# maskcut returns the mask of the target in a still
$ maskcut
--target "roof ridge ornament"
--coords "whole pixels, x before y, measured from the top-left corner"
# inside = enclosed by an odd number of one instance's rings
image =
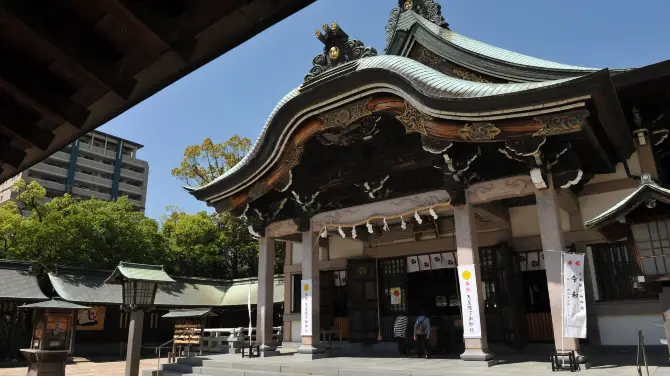
[[[449,29],[449,25],[446,21],[441,12],[441,5],[433,0],[398,0],[398,5],[402,12],[411,10],[433,23],[445,29]]]
[[[360,40],[352,39],[350,40],[348,34],[344,32],[336,22],[332,22],[331,26],[324,24],[322,30],[316,30],[315,35],[324,45],[324,51],[313,58],[313,66],[304,78],[305,83],[312,80],[321,74],[342,64],[362,58],[376,56],[377,52],[375,48],[364,45]]]

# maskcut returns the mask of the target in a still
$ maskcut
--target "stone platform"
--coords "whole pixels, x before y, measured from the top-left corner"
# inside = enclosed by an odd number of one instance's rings
[[[179,359],[178,363],[163,365],[163,376],[304,376],[308,375],[329,376],[432,376],[439,375],[468,376],[472,375],[515,376],[555,375],[551,370],[548,359],[544,361],[535,360],[523,361],[501,359],[498,365],[489,368],[473,365],[458,359],[440,359],[398,358],[334,357],[315,360],[303,360],[288,352],[276,357],[244,359],[237,355],[216,355],[183,359]],[[637,375],[635,364],[603,364],[601,358],[601,362],[585,372],[590,375],[599,376]],[[649,376],[670,376],[670,367],[649,366]]]

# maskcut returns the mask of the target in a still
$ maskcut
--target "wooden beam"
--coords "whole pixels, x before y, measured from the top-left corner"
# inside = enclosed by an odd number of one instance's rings
[[[585,196],[606,193],[620,190],[633,189],[639,188],[640,182],[632,179],[626,178],[611,181],[589,184],[585,185],[583,189],[579,192],[579,196]]]
[[[58,124],[62,124],[66,121],[79,128],[83,126],[89,114],[88,110],[72,102],[68,97],[75,93],[76,89],[45,73],[44,68],[38,66],[15,50],[0,46],[0,69],[0,87],[17,99],[27,104]]]
[[[189,62],[197,44],[197,40],[193,37],[186,38],[186,40],[177,41],[174,37],[174,31],[177,27],[176,22],[154,22],[146,23],[134,12],[127,6],[118,0],[98,0],[97,5],[102,9],[121,20],[137,31],[136,36],[142,42],[137,45],[145,45],[156,46],[160,49],[164,50],[168,49],[172,50],[186,62]],[[148,4],[159,4],[157,3],[145,3]]]
[[[15,147],[10,144],[11,139],[0,134],[0,167],[4,162],[17,169],[23,161],[27,154],[26,152]],[[2,113],[1,109],[0,113]]]
[[[559,203],[559,207],[568,213],[579,213],[580,211],[579,203],[578,199],[571,190],[563,189],[557,192],[557,198]]]
[[[116,66],[116,61],[123,56],[115,54],[115,48],[102,38],[95,34],[91,27],[82,24],[80,20],[55,2],[40,2],[40,7],[36,8],[23,1],[3,1],[4,8],[0,8],[0,22],[14,26],[14,34],[19,39],[30,39],[37,42],[42,46],[45,53],[49,53],[78,67],[88,75],[124,99],[128,99],[136,85],[136,80],[130,76],[120,67]]]
[[[54,139],[55,135],[50,131],[39,127],[36,123],[41,117],[40,115],[21,106],[21,105],[8,101],[0,92],[0,129],[9,135],[13,137],[28,143],[42,150],[46,150]]]

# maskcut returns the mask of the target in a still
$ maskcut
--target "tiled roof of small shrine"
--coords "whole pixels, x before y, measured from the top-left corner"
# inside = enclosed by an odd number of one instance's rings
[[[40,289],[37,278],[31,271],[31,263],[5,260],[0,260],[0,300],[24,300],[28,301],[37,300],[46,300],[48,299]]]

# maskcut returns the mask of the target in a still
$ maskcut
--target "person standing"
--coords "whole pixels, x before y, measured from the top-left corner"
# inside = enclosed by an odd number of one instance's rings
[[[429,357],[428,350],[429,345],[429,341],[431,330],[430,319],[426,316],[421,315],[417,319],[414,326],[414,339],[417,343],[417,354],[419,358],[423,356],[427,359]]]
[[[407,326],[408,322],[408,318],[405,314],[401,314],[401,315],[397,317],[395,321],[393,326],[394,336],[398,345],[398,350],[400,354],[404,356],[408,354],[406,339]]]

